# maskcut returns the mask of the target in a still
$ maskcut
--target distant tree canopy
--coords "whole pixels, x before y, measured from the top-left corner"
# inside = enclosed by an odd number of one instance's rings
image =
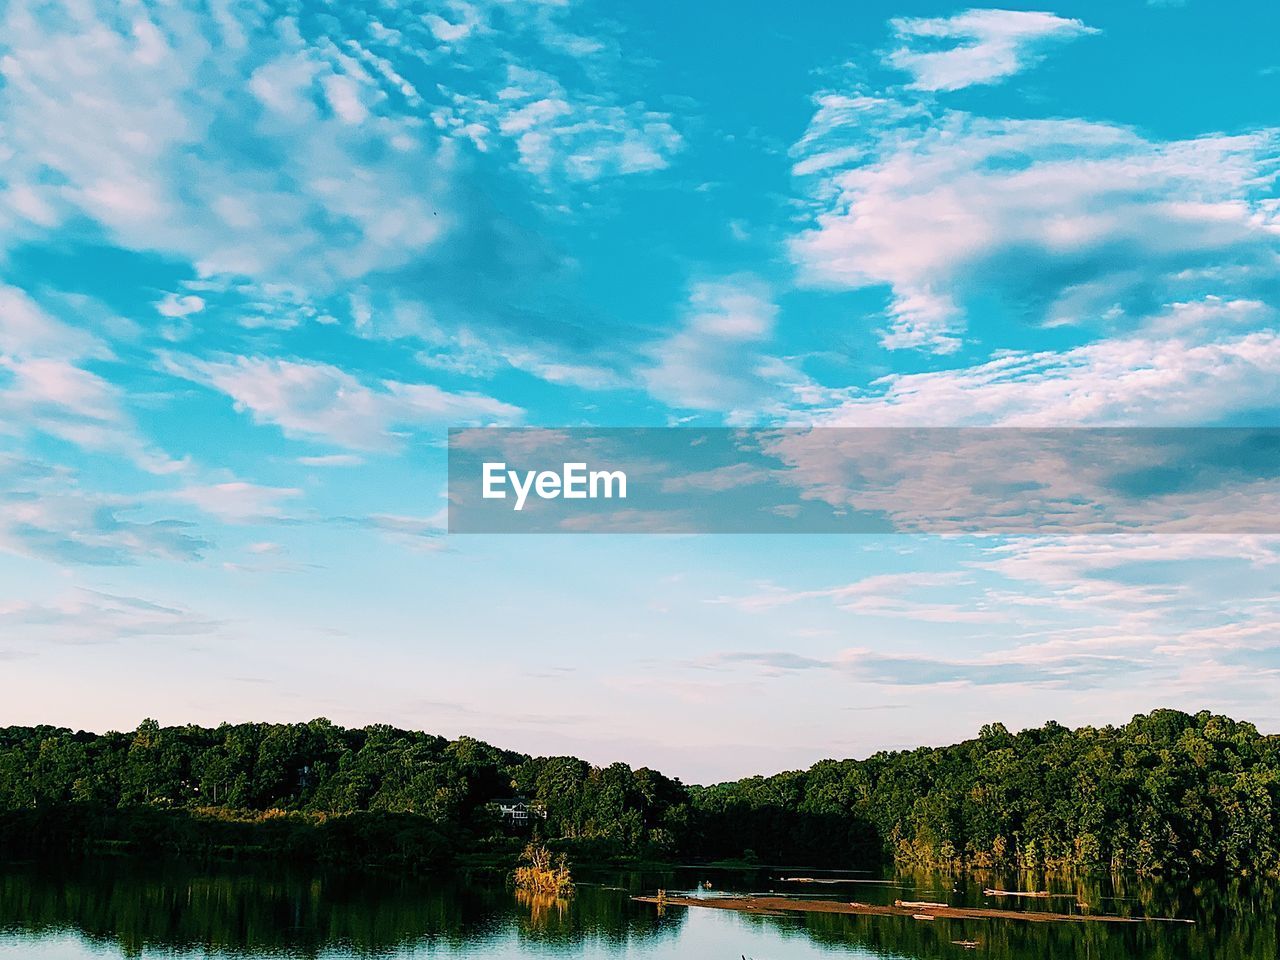
[[[550,840],[572,841],[605,855],[839,866],[886,858],[920,866],[1113,869],[1142,872],[1280,873],[1280,740],[1226,717],[1159,710],[1119,727],[1068,729],[1054,722],[1013,735],[1000,724],[986,725],[977,738],[953,746],[876,754],[864,760],[823,761],[808,769],[705,787],[687,786],[648,768],[596,767],[573,757],[533,758],[468,738],[453,740],[382,725],[347,730],[322,719],[308,723],[162,727],[148,719],[133,732],[98,735],[51,727],[0,727],[0,812],[50,815],[56,810],[293,812],[302,815],[381,814],[431,829],[433,840],[456,852],[505,832],[487,803],[515,792],[544,807],[548,816],[533,827]]]

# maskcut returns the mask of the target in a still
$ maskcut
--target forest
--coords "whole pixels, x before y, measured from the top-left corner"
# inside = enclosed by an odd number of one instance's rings
[[[1280,738],[1223,716],[1158,709],[1120,726],[1068,728],[1054,722],[1013,734],[998,723],[983,727],[978,737],[950,746],[877,753],[863,760],[823,760],[810,768],[709,786],[688,785],[650,769],[616,763],[602,768],[572,757],[532,757],[464,737],[455,740],[381,725],[347,730],[321,718],[307,723],[163,727],[148,719],[132,732],[86,733],[48,726],[0,728],[0,854],[15,857],[100,848],[232,858],[267,857],[433,870],[483,855],[506,856],[526,839],[490,805],[495,798],[521,796],[544,811],[525,828],[581,861],[719,862],[848,867],[892,861],[903,867],[1080,870],[1163,874],[1280,875]]]

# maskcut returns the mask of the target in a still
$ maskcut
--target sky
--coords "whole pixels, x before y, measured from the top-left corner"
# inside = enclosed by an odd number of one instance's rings
[[[1276,426],[1280,384],[1280,6],[1265,0],[1099,0],[976,8],[929,2],[617,4],[572,0],[397,2],[0,2],[0,724],[46,723],[100,731],[139,724],[265,720],[396,724],[528,751],[645,764],[698,783],[972,736],[982,724],[1110,723],[1156,707],[1209,708],[1280,730],[1280,538],[1273,536],[462,536],[445,534],[447,429],[471,426]]]

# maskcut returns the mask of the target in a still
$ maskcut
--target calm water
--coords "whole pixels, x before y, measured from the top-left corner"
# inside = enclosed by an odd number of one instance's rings
[[[106,862],[50,870],[0,865],[0,960],[74,960],[129,957],[470,958],[668,958],[782,960],[822,957],[1112,958],[1128,957],[1275,960],[1280,954],[1277,921],[1280,893],[1273,884],[1207,884],[1176,890],[1149,883],[1048,882],[1064,899],[1038,902],[1032,908],[1073,911],[1076,898],[1095,905],[1098,912],[1190,917],[1196,925],[1157,923],[1126,925],[956,921],[923,922],[896,918],[825,916],[754,917],[722,911],[657,908],[629,900],[632,893],[693,888],[707,878],[719,889],[750,891],[784,890],[835,899],[890,903],[896,898],[985,904],[980,885],[931,875],[899,875],[881,883],[815,887],[781,884],[778,872],[734,875],[704,871],[644,875],[616,873],[593,876],[569,903],[521,903],[506,885],[488,880],[406,880],[224,868],[195,872],[172,866]],[[979,941],[976,950],[956,946],[955,940]]]

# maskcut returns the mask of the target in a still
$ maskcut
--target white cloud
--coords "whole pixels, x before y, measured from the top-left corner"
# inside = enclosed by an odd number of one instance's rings
[[[335,520],[360,529],[374,531],[389,541],[416,551],[429,552],[438,552],[446,549],[443,538],[447,528],[447,508],[432,516],[425,517],[396,514],[373,514],[356,517],[340,517]]]
[[[0,354],[0,434],[20,437],[39,432],[91,451],[126,457],[148,472],[160,474],[173,472],[184,467],[184,462],[174,460],[144,441],[123,406],[124,393],[109,381],[66,360],[40,357],[26,358]]]
[[[69,471],[22,459],[0,456],[0,550],[21,556],[38,558],[61,564],[126,565],[148,557],[187,561],[199,560],[210,545],[194,533],[190,524],[168,520],[152,520],[136,516],[141,506],[137,498],[90,493],[82,490]]]
[[[239,409],[248,411],[256,422],[277,425],[289,436],[325,440],[356,450],[387,450],[398,445],[397,430],[519,420],[523,412],[515,406],[475,393],[451,393],[434,385],[381,380],[371,387],[344,370],[322,363],[255,357],[241,357],[224,361],[209,361],[186,357],[169,357],[164,365],[168,373],[210,386],[232,398]]]
[[[170,292],[157,304],[156,309],[162,316],[173,319],[179,319],[198,313],[204,309],[206,303],[201,297],[189,294],[181,295]]]
[[[297,462],[303,466],[318,467],[353,467],[363,465],[365,461],[359,456],[351,454],[329,454],[314,456],[304,456],[297,458]]]
[[[808,194],[813,220],[790,244],[803,283],[833,289],[888,288],[890,322],[881,339],[888,348],[917,347],[944,354],[959,348],[974,300],[1008,322],[1120,327],[1171,302],[1213,293],[1249,297],[1273,277],[1280,258],[1280,223],[1274,201],[1266,199],[1280,153],[1280,134],[1270,130],[1235,136],[1213,135],[1181,141],[1153,141],[1125,127],[1073,119],[1028,120],[986,119],[955,111],[933,116],[918,106],[873,97],[819,96],[812,127],[795,149],[795,171]]]
[[[1071,617],[1071,622],[1054,629],[1026,635],[1012,656],[1025,661],[1084,653],[1125,655],[1152,654],[1189,661],[1191,669],[1204,669],[1230,660],[1237,652],[1265,647],[1275,650],[1277,628],[1280,624],[1280,598],[1258,587],[1275,579],[1272,569],[1280,562],[1280,538],[1273,536],[1160,536],[1019,538],[984,550],[988,558],[974,565],[1015,582],[1017,589],[991,595],[996,603]],[[1208,579],[1194,573],[1209,566],[1215,571]]]
[[[443,43],[452,43],[466,39],[478,25],[478,20],[473,9],[464,4],[456,4],[462,15],[457,21],[450,20],[435,13],[429,13],[424,17],[424,21],[434,36]]]
[[[351,10],[322,24],[288,11],[269,17],[251,5],[199,6],[140,0],[123,11],[108,0],[52,0],[48,4],[0,7],[0,250],[57,235],[64,244],[83,239],[189,262],[197,278],[159,295],[154,308],[169,321],[154,332],[173,343],[194,335],[196,314],[256,331],[335,322],[333,304],[347,294],[351,318],[363,336],[427,336],[426,325],[443,340],[441,363],[471,363],[448,355],[459,334],[474,336],[495,359],[481,373],[512,366],[554,384],[600,389],[622,385],[619,374],[588,352],[563,353],[553,339],[569,324],[551,317],[540,340],[510,307],[509,290],[519,282],[556,283],[564,253],[544,245],[535,220],[547,212],[544,191],[513,186],[472,148],[506,143],[518,168],[549,187],[662,169],[684,143],[670,115],[646,107],[636,91],[621,89],[616,46],[569,30],[570,5],[441,1],[421,9]],[[478,401],[411,387],[380,407],[389,417],[468,417]],[[431,318],[418,325],[379,315],[383,305],[411,301]]]
[[[123,15],[114,3],[38,6],[10,5],[0,19],[0,153],[6,153],[7,191],[0,195],[0,225],[13,241],[86,218],[97,223],[112,242],[129,248],[185,257],[205,272],[303,280],[316,288],[410,262],[436,246],[457,213],[447,205],[453,163],[449,148],[420,117],[376,108],[401,92],[324,38],[307,39],[289,17],[266,23],[246,9],[211,17],[171,4],[139,3]]]
[[[522,168],[544,181],[589,182],[608,176],[632,174],[664,169],[684,142],[672,124],[670,115],[649,110],[638,104],[622,105],[595,95],[571,95],[554,77],[542,71],[509,65],[506,84],[492,100],[463,96],[455,97],[456,117],[441,120],[464,133],[483,150],[488,147],[488,138],[497,135],[513,143]]]
[[[442,208],[451,161],[442,146],[404,116],[363,117],[361,96],[380,97],[379,81],[329,45],[307,43],[288,18],[266,32],[251,19],[210,18],[168,5],[146,4],[120,19],[113,4],[58,12],[20,5],[9,7],[0,28],[4,46],[0,144],[16,157],[6,172],[10,183],[41,203],[43,229],[87,215],[124,247],[185,255],[205,272],[305,279],[315,286],[405,264],[440,240],[449,216]],[[11,208],[20,235],[28,218]]]
[[[913,75],[913,88],[931,91],[951,91],[974,85],[996,83],[1025,69],[1039,61],[1042,47],[1050,41],[1063,41],[1098,32],[1079,20],[1062,18],[1050,13],[991,9],[972,9],[946,18],[899,18],[890,22],[899,46],[886,56],[886,62],[895,68]],[[953,42],[953,46],[937,49],[940,43]]]
[[[336,115],[345,123],[352,125],[358,125],[368,118],[369,112],[362,99],[359,86],[347,75],[329,74],[321,78],[321,82],[327,102]]]
[[[235,523],[247,523],[281,516],[283,502],[301,496],[301,490],[294,488],[281,488],[264,486],[241,481],[227,481],[219,483],[186,486],[163,497],[167,499],[191,504],[203,512],[226,522]]]
[[[663,493],[670,494],[694,492],[721,492],[768,482],[776,478],[776,472],[744,463],[736,463],[701,471],[667,478],[663,480],[661,487]]]
[[[902,641],[894,646],[823,651],[809,643],[804,650],[737,650],[715,655],[694,664],[704,669],[746,666],[770,675],[796,671],[830,671],[878,684],[944,686],[959,684],[1068,685],[1076,693],[1095,686],[1131,690],[1137,682],[1155,698],[1191,702],[1247,691],[1262,678],[1269,683],[1280,670],[1280,597],[1274,592],[1274,568],[1280,561],[1280,538],[1273,536],[1163,536],[1027,537],[974,547],[980,556],[961,572],[876,574],[837,588],[790,589],[771,584],[759,585],[749,594],[715,600],[761,616],[794,604],[822,600],[843,611],[900,621]],[[921,622],[952,625],[949,649],[940,653],[909,626]],[[794,622],[798,610],[778,615]]]
[[[880,332],[882,346],[948,354],[976,341],[987,344],[990,359],[962,367],[882,377],[865,390],[807,390],[808,416],[828,425],[1181,425],[1216,422],[1242,411],[1274,410],[1278,352],[1274,278],[1280,265],[1280,210],[1271,196],[1280,162],[1280,130],[1162,141],[1114,124],[1074,119],[1027,120],[990,118],[937,109],[928,101],[898,92],[876,96],[857,91],[820,94],[809,129],[793,150],[794,172],[808,199],[812,220],[790,243],[802,284],[836,290],[885,289],[888,322]],[[946,20],[896,21],[897,30],[918,40],[975,39],[956,59],[951,49],[916,63],[924,86],[943,88],[943,66],[962,74],[988,39],[1008,69],[1026,63],[1020,37],[1080,34],[1083,25],[1047,15],[972,11]],[[1045,351],[997,349],[1011,334],[1022,343],[1032,327],[1074,326],[1077,346]]]
[[[1255,567],[1280,565],[1280,538],[1272,535],[1172,537],[1149,535],[1017,538],[987,547],[980,566],[1012,579],[1035,583],[1065,592],[1086,594],[1096,589],[1114,585],[1107,582],[1104,575],[1124,568],[1142,564],[1168,565],[1178,563],[1229,560]],[[1167,582],[1178,583],[1177,576],[1169,576]]]
[[[738,597],[721,597],[714,602],[732,605],[747,612],[761,612],[792,604],[817,600],[830,602],[846,612],[867,616],[941,623],[992,623],[1007,620],[1006,614],[967,602],[958,604],[924,599],[919,595],[932,590],[953,590],[971,583],[971,577],[963,572],[921,572],[877,574],[838,587],[803,590],[789,590],[770,584],[762,585],[754,594]]]
[[[446,333],[438,328],[418,328],[414,330],[429,346],[416,355],[416,359],[425,367],[476,378],[491,378],[500,371],[509,369],[523,372],[552,384],[594,390],[621,387],[627,382],[620,373],[603,364],[588,362],[572,357],[558,359],[547,345],[535,345],[504,341],[491,332],[487,335],[464,327]]]
[[[85,368],[89,361],[109,361],[115,358],[110,348],[95,335],[55,318],[22,289],[0,284],[0,436],[22,437],[38,432],[95,452],[108,452],[129,458],[146,471],[168,473],[183,466],[147,443],[141,436],[125,408],[125,392],[105,378]]]
[[[85,330],[71,327],[54,318],[24,291],[12,286],[0,284],[0,354],[63,359],[68,360],[87,358],[104,359],[111,356],[107,346]]]
[[[545,184],[582,183],[663,168],[683,143],[670,115],[646,107],[634,90],[621,89],[616,46],[569,30],[570,5],[439,1],[427,12],[406,9],[350,10],[322,24],[286,11],[270,18],[252,4],[208,7],[140,0],[124,10],[107,0],[53,0],[0,8],[0,249],[57,236],[65,244],[84,239],[189,262],[198,278],[157,296],[156,310],[171,321],[155,331],[172,342],[190,337],[196,312],[252,330],[334,322],[332,303],[353,292],[351,316],[364,335],[383,335],[387,321],[374,332],[371,311],[402,298],[431,304],[432,322],[446,339],[467,326],[508,364],[553,383],[599,388],[619,385],[619,376],[590,357],[565,355],[535,338],[509,308],[508,290],[531,275],[552,283],[563,252],[544,248],[535,221],[547,211],[542,190],[513,189],[471,146],[508,143],[517,166]],[[565,329],[559,316],[547,329]]]
[[[649,348],[651,363],[640,370],[640,378],[652,396],[676,408],[729,411],[759,404],[775,391],[778,378],[787,376],[784,363],[764,353],[762,346],[771,339],[778,309],[766,287],[753,277],[736,277],[723,280],[699,282],[692,287],[680,329]]]
[[[1280,334],[1266,330],[1201,342],[1185,337],[1169,337],[1156,333],[1105,340],[1064,351],[1010,352],[974,366],[928,373],[891,375],[874,383],[875,392],[847,397],[816,418],[828,426],[940,426],[985,425],[1052,427],[1078,425],[1181,426],[1215,422],[1236,411],[1277,409],[1275,385],[1280,378]]]
[[[160,604],[134,597],[112,595],[84,589],[66,592],[48,602],[33,602],[28,600],[0,601],[0,635],[25,643],[92,644],[139,638],[174,637],[212,634],[220,628],[220,623],[181,607]]]

